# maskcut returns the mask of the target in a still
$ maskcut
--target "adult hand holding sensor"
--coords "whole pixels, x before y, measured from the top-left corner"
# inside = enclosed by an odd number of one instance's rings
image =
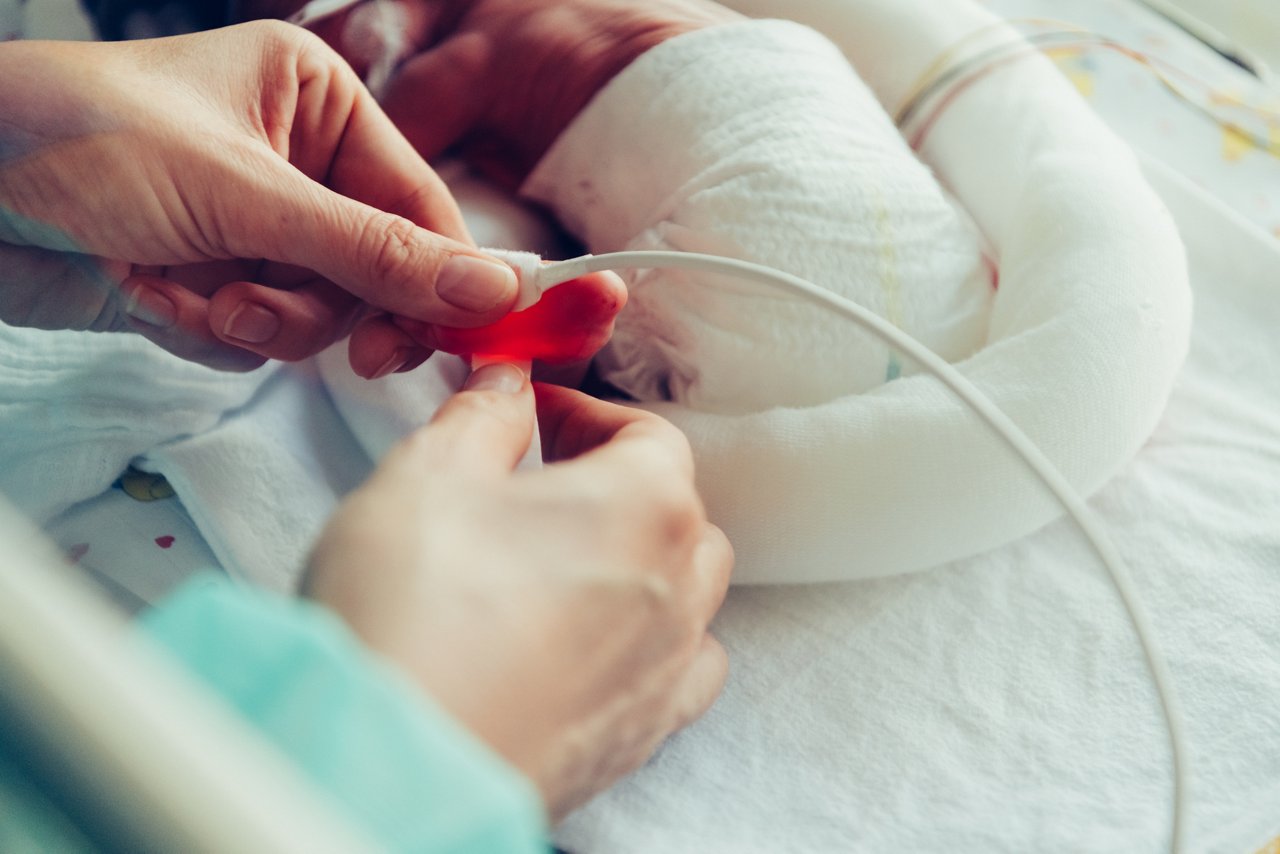
[[[487,253],[507,263],[516,271],[519,287],[517,299],[510,314],[494,324],[472,328],[443,327],[411,324],[405,329],[427,347],[466,356],[483,357],[486,361],[539,362],[556,365],[586,360],[602,348],[612,335],[615,319],[627,301],[627,291],[621,280],[612,274],[592,275],[595,271],[574,275],[564,275],[572,271],[558,265],[545,265],[534,253],[484,249]],[[543,299],[544,293],[552,288],[556,291]]]

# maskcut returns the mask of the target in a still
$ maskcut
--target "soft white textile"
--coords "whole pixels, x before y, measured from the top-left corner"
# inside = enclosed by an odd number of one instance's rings
[[[0,491],[41,524],[72,505],[102,493],[119,476],[134,457],[170,441],[207,432],[219,423],[223,413],[241,408],[277,367],[269,366],[247,374],[229,374],[191,364],[169,354],[139,336],[18,329],[0,324],[0,421],[4,426],[4,440],[0,444]]]
[[[400,439],[429,420],[445,399],[460,388],[469,373],[465,360],[445,354],[435,354],[422,369],[404,374],[393,374],[375,381],[362,380],[351,371],[345,346],[339,343],[317,356],[317,363],[333,403],[369,459],[378,460]]]
[[[1099,565],[1073,524],[1062,520],[1015,544],[926,573],[847,584],[734,588],[714,627],[733,662],[728,688],[708,717],[672,740],[641,772],[569,819],[556,840],[574,854],[738,854],[880,852],[1159,854],[1168,850],[1171,768],[1163,720],[1132,629]],[[1190,356],[1163,420],[1141,454],[1092,499],[1133,571],[1181,695],[1186,718],[1192,786],[1188,854],[1255,852],[1280,833],[1280,729],[1273,724],[1280,699],[1280,627],[1274,612],[1280,597],[1280,394],[1280,293],[1275,288],[1280,249],[1275,240],[1219,209],[1199,189],[1153,171],[1188,240],[1198,309]]]
[[[857,396],[886,365],[848,324],[778,297],[680,273],[657,271],[636,277],[605,372],[690,436],[709,512],[738,548],[737,583],[847,579],[907,572],[978,553],[1036,530],[1061,512],[1023,467],[937,380],[907,376]],[[553,209],[596,252],[627,248],[689,249],[752,258],[858,295],[895,321],[890,301],[875,299],[887,257],[901,270],[900,304],[912,332],[940,329],[908,307],[936,300],[964,318],[975,304],[971,279],[957,279],[977,258],[939,193],[917,183],[929,177],[885,137],[893,131],[851,78],[831,70],[831,48],[807,31],[782,22],[754,22],[694,34],[662,44],[618,76],[559,139],[524,190]],[[977,220],[994,247],[1001,271],[986,347],[958,367],[1017,422],[1081,491],[1092,492],[1128,461],[1156,424],[1185,351],[1191,310],[1183,254],[1175,229],[1125,146],[1111,135],[1047,61],[1036,59],[965,94],[934,129],[924,154]],[[929,6],[870,1],[810,5],[857,18],[845,50],[888,104],[954,39],[994,19],[966,2]],[[809,5],[757,3],[750,11],[801,15]],[[964,335],[938,334],[964,355],[972,325]],[[883,216],[912,223],[876,230]],[[760,410],[769,401],[813,406]],[[933,242],[945,260],[929,263]]]
[[[178,359],[138,336],[17,329],[0,324],[0,421],[4,426],[4,441],[0,443],[0,491],[42,525],[76,505],[104,493],[131,463],[166,474],[221,565],[232,573],[277,590],[292,589],[309,545],[341,495],[353,488],[368,471],[369,461],[330,402],[313,367],[269,365],[244,375],[219,372]]]
[[[330,403],[314,366],[308,363],[283,367],[265,382],[247,407],[229,412],[210,430],[151,449],[136,462],[140,467],[165,474],[214,554],[226,571],[276,591],[293,591],[309,549],[341,497],[356,487],[368,472],[371,464],[338,411]]]
[[[518,287],[516,300],[511,309],[512,312],[520,312],[530,307],[539,301],[543,291],[538,281],[538,272],[543,260],[540,255],[528,251],[487,248],[483,250],[490,255],[503,261],[516,272]]]

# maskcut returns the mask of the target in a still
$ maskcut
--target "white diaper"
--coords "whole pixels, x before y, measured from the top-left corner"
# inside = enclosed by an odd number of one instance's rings
[[[738,24],[691,34],[661,47],[617,78],[543,160],[523,191],[548,206],[596,252],[626,249],[672,249],[732,256],[784,269],[869,307],[953,362],[983,346],[992,294],[991,269],[983,263],[977,231],[910,150],[886,113],[834,46],[810,29],[784,22]],[[626,273],[631,295],[612,341],[597,361],[604,378],[641,401],[674,401],[705,412],[740,413],[780,406],[804,406],[871,389],[915,369],[874,339],[796,297],[722,278],[659,270]]]

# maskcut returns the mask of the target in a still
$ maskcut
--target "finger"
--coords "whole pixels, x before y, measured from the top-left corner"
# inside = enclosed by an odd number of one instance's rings
[[[405,331],[395,324],[389,315],[379,313],[361,320],[352,331],[348,346],[349,363],[357,375],[367,379],[376,379],[390,374],[414,369],[423,363],[432,353],[431,349],[424,347]]]
[[[712,635],[708,634],[703,637],[701,644],[672,699],[672,710],[674,717],[672,732],[682,729],[700,718],[708,712],[721,693],[727,680],[729,669],[728,656],[723,646]]]
[[[430,161],[463,138],[476,126],[488,104],[488,99],[475,94],[490,90],[484,85],[492,54],[492,44],[477,32],[453,37],[407,61],[401,67],[383,99],[383,106],[387,114],[418,152]]]
[[[411,353],[409,358],[398,368],[395,369],[394,373],[407,373],[415,370],[423,364],[430,358],[434,351],[420,348]]]
[[[495,324],[467,329],[436,327],[426,331],[431,346],[448,352],[462,354],[484,354],[507,360],[540,361],[549,364],[563,364],[589,359],[607,343],[612,334],[616,318],[627,300],[626,287],[615,273],[600,273],[574,279],[549,291],[536,303],[525,310],[507,315]]]
[[[518,292],[515,272],[509,266],[462,242],[433,233],[406,218],[339,195],[279,166],[278,180],[263,190],[263,204],[278,215],[278,228],[251,230],[234,249],[239,255],[264,258],[307,267],[373,306],[386,311],[437,324],[466,327],[495,322],[509,312]]]
[[[653,445],[649,450],[666,459],[676,467],[678,473],[691,477],[693,470],[692,454],[688,442],[680,431],[664,419],[647,412],[596,399],[577,391],[556,386],[536,384],[537,409],[544,459],[549,462],[570,460],[587,455],[609,446],[643,443]]]
[[[267,357],[287,361],[297,361],[314,355],[348,334],[355,322],[360,306],[359,299],[324,279],[313,279],[291,290],[245,281],[227,283],[210,297],[209,322],[211,329],[219,339]]]
[[[528,449],[533,433],[533,403],[530,385],[524,372],[515,365],[496,363],[484,367],[473,373],[462,390],[449,399],[436,413],[429,424],[413,434],[389,453],[379,470],[420,480],[426,472],[438,475],[451,472],[474,476],[493,476],[511,472]]]
[[[260,366],[266,361],[265,357],[224,342],[214,335],[209,325],[209,301],[174,282],[159,276],[133,275],[125,279],[120,288],[120,315],[122,327],[142,335],[177,356],[221,370],[232,371],[248,371]]]
[[[459,210],[440,179],[396,129],[342,60],[318,39],[308,40],[298,55],[299,101],[289,143],[290,167],[272,151],[263,150],[261,169],[239,170],[234,178],[260,200],[258,208],[270,214],[270,228],[248,218],[230,224],[229,248],[237,257],[261,257],[307,267],[378,308],[433,323],[466,327],[494,322],[508,312],[516,297],[517,284],[514,270],[472,247]],[[323,175],[326,186],[306,175]]]
[[[361,88],[328,169],[326,184],[338,193],[384,211],[403,216],[418,225],[461,242],[473,244],[459,207],[443,181],[418,153],[367,92]]]
[[[728,589],[734,563],[734,553],[731,543],[721,529],[707,522],[704,527],[703,536],[696,549],[694,560],[694,567],[690,580],[692,587],[690,600],[695,613],[708,625],[723,603]]]
[[[264,264],[257,260],[231,259],[178,265],[134,266],[132,273],[137,274],[149,274],[169,280],[198,295],[207,298],[228,282],[262,280]],[[306,279],[314,277],[314,273],[307,272],[304,276],[298,276],[292,284],[300,284]]]
[[[119,282],[129,273],[129,265],[77,253],[61,252],[30,246],[16,246],[0,242],[0,320],[12,326],[43,329],[88,329],[98,331],[110,331],[121,326],[117,313]]]
[[[297,361],[314,355],[345,336],[353,324],[360,303],[353,295],[322,279],[314,279],[292,290],[283,290],[256,283],[243,281],[226,283],[209,298],[209,327],[218,339],[266,357],[287,361]]]
[[[303,174],[346,197],[390,213],[400,215],[418,225],[462,242],[471,243],[461,212],[443,182],[384,113],[347,62],[317,39],[303,40],[297,56],[298,96],[289,138],[289,159]],[[426,26],[426,21],[416,21],[416,30]]]

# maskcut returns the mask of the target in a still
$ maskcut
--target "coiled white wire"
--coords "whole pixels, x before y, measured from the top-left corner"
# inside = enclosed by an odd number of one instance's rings
[[[1007,445],[1011,447],[1059,501],[1084,534],[1103,563],[1130,617],[1156,688],[1169,735],[1173,772],[1173,788],[1170,851],[1174,854],[1183,853],[1188,791],[1184,728],[1170,673],[1156,643],[1149,617],[1142,608],[1129,571],[1097,517],[1077,491],[1031,439],[969,379],[914,338],[858,304],[790,274],[750,262],[706,254],[665,251],[632,251],[584,256],[545,265],[536,271],[538,287],[542,291],[585,274],[609,270],[671,268],[733,276],[789,291],[850,320],[889,345],[915,359],[981,417]]]

